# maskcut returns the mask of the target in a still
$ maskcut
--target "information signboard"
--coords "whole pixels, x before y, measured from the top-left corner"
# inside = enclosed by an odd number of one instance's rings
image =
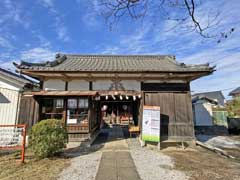
[[[143,106],[143,112],[142,129],[142,139],[143,141],[156,142],[160,142],[160,107],[158,106]]]
[[[9,150],[14,149],[18,150],[18,149],[22,151],[21,156],[21,160],[22,164],[24,162],[25,150],[26,132],[26,125],[24,124],[20,125],[0,125],[0,150]]]

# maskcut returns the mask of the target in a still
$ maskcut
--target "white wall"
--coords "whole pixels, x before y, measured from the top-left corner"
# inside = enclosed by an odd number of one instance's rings
[[[133,80],[125,80],[121,81],[121,82],[126,90],[132,90],[141,91],[141,82]]]
[[[15,90],[8,89],[0,87],[0,124],[3,125],[14,125],[17,121],[17,117],[18,107],[19,109],[18,104],[19,99],[18,97],[20,92]]]
[[[211,126],[213,125],[212,114],[212,104],[211,104],[207,102],[199,102],[201,103],[196,103],[193,105],[194,107],[195,114],[194,112],[195,118],[194,117],[195,122],[195,125],[198,126]]]
[[[89,83],[88,81],[80,80],[71,80],[73,81],[69,81],[68,84],[68,90],[89,90]]]
[[[63,81],[59,79],[51,79],[43,82],[43,89],[46,90],[65,90],[65,81]],[[84,80],[73,80],[68,82],[68,90],[89,90],[89,82]],[[109,90],[113,82],[114,81],[108,80],[97,80],[99,81],[94,81],[92,82],[92,86],[93,90]],[[120,82],[126,90],[133,90],[140,91],[141,89],[141,84],[139,81],[133,80],[122,80]]]
[[[59,79],[50,79],[48,80],[43,82],[43,89],[46,90],[65,90],[65,81],[63,81]]]
[[[133,90],[140,91],[141,89],[141,83],[139,81],[131,80],[123,80],[119,82],[124,86],[125,90]],[[113,81],[109,80],[101,80],[93,82],[93,90],[109,90]]]
[[[95,90],[109,90],[109,89],[111,85],[112,81],[108,80],[101,80],[97,81],[94,81],[92,84],[92,89]]]

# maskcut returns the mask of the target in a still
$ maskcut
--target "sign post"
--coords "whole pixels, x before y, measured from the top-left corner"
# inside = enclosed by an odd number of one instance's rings
[[[158,147],[160,150],[160,107],[158,106],[148,106],[144,105],[143,108],[143,112],[142,129],[142,141],[147,142],[156,142],[158,143]]]
[[[11,149],[21,150],[21,163],[24,163],[25,155],[25,151],[26,133],[26,125],[24,124],[20,124],[22,125],[0,125],[0,150],[13,150]]]

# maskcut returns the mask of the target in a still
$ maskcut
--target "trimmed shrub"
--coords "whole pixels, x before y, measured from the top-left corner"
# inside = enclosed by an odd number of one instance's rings
[[[41,121],[33,126],[30,132],[29,137],[29,144],[35,155],[40,159],[47,157],[51,157],[55,155],[57,153],[61,152],[65,146],[67,142],[68,137],[67,136],[67,132],[65,127],[63,127],[62,122],[61,120],[53,119],[47,119]]]

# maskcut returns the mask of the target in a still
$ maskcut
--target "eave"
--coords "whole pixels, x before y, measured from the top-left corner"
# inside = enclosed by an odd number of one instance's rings
[[[94,71],[96,72],[88,71],[83,72],[75,71],[40,71],[25,69],[20,69],[19,71],[23,74],[27,75],[31,77],[36,78],[40,80],[55,79],[61,79],[69,81],[75,79],[85,79],[91,81],[89,80],[108,79],[113,79],[117,78],[124,79],[131,79],[143,81],[144,80],[166,80],[170,79],[190,81],[200,78],[200,77],[208,75],[215,71],[216,70],[196,71],[158,71],[160,72],[152,71],[141,72],[129,71],[125,71],[118,72],[114,71],[100,72]]]

